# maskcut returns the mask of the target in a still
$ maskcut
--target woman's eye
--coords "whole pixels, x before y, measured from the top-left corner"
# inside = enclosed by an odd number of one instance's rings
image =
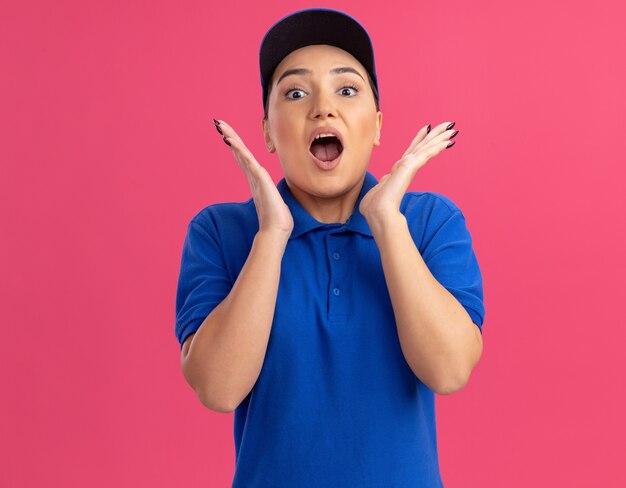
[[[292,98],[288,95],[292,92],[300,92],[304,93],[304,90],[295,87],[289,89],[285,92],[285,96],[290,99],[295,99],[302,98],[303,95],[297,96]]]
[[[345,93],[346,90],[354,90],[354,92],[358,92],[358,89],[356,87],[352,86],[346,86],[344,87],[341,88],[343,89],[339,90],[343,93]],[[356,93],[355,94],[356,96]]]
[[[285,95],[288,99],[293,100],[302,98],[306,92],[298,87],[293,87],[288,89],[285,93]],[[348,85],[341,88],[339,92],[343,95],[347,95],[348,97],[355,96],[359,91],[356,86]],[[355,94],[351,94],[349,90],[353,90]],[[300,91],[300,95],[294,95],[299,93]],[[293,95],[295,96],[289,96]]]

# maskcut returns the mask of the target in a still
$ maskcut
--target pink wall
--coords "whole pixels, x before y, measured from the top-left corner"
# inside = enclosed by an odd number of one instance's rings
[[[212,125],[212,117],[229,121],[277,181],[282,175],[277,157],[266,152],[260,128],[262,109],[257,54],[264,31],[277,19],[298,8],[324,6],[346,10],[367,26],[375,45],[384,121],[381,146],[375,148],[369,168],[379,179],[401,155],[422,125],[454,120],[459,131],[454,148],[437,156],[418,172],[410,189],[439,191],[453,199],[466,215],[485,282],[484,354],[464,391],[436,398],[441,472],[447,487],[625,486],[624,439],[626,434],[623,344],[626,338],[623,274],[626,269],[624,138],[626,69],[624,58],[624,2],[501,2],[481,0],[470,2],[272,2],[143,1],[35,2],[3,2],[0,11],[1,88],[0,93],[0,157],[2,308],[0,438],[2,487],[68,486],[230,486],[234,467],[232,417],[204,409],[182,376],[174,330],[174,299],[183,239],[189,218],[208,203],[249,199],[247,180]]]

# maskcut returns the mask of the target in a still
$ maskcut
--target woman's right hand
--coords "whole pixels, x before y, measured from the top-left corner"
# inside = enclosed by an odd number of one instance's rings
[[[224,142],[229,145],[239,165],[244,172],[249,182],[259,221],[259,231],[270,231],[281,233],[289,237],[294,225],[293,217],[267,170],[261,166],[234,130],[224,121],[214,119],[216,128],[223,136]]]

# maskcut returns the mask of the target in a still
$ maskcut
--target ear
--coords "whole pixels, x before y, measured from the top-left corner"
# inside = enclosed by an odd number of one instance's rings
[[[271,153],[275,152],[275,148],[273,144],[269,135],[269,129],[268,125],[269,123],[267,119],[262,119],[262,128],[264,136],[266,147],[270,153]]]
[[[377,128],[375,137],[374,141],[374,145],[380,146],[380,137],[382,125],[382,120],[383,116],[381,111],[377,111]]]

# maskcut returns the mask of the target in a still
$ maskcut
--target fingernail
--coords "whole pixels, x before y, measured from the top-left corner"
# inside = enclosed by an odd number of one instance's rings
[[[452,141],[445,147],[448,148],[452,147],[455,143],[455,141]]]
[[[215,126],[218,132],[223,135],[223,133],[219,125],[219,122],[215,119],[213,119]]]
[[[451,122],[446,128],[446,130],[448,130],[452,128],[455,124],[455,122]]]
[[[458,134],[459,130],[455,130],[455,132],[451,135],[449,139],[452,139],[453,138]]]
[[[224,135],[223,139],[225,143],[229,146],[231,146],[231,145],[230,141],[229,143],[226,137]]]
[[[427,135],[431,130],[431,124],[429,124],[427,128]]]

